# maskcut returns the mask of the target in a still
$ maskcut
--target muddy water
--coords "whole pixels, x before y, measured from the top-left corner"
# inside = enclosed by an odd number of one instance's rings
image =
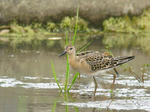
[[[141,83],[136,80],[135,76],[129,73],[124,71],[124,66],[118,68],[120,75],[117,79],[112,90],[112,83],[113,75],[109,73],[101,74],[99,76],[95,76],[99,85],[96,95],[95,100],[92,97],[93,92],[94,88],[93,80],[88,76],[81,74],[81,78],[77,80],[76,84],[72,88],[68,97],[67,102],[62,95],[59,94],[59,90],[52,75],[50,64],[50,60],[53,60],[58,78],[62,87],[65,80],[65,58],[59,58],[58,55],[61,51],[58,49],[54,52],[41,50],[37,51],[28,51],[24,50],[15,53],[7,49],[1,49],[0,52],[0,112],[51,112],[55,109],[55,112],[102,112],[113,112],[111,111],[118,112],[143,112],[150,111],[150,72],[149,70],[144,73],[145,82]],[[134,61],[127,64],[132,67],[135,73],[139,75],[141,71],[140,69],[142,65],[146,63],[150,64],[150,57],[147,55],[137,50],[133,49],[128,50],[124,49],[121,50],[116,49],[112,50],[112,51],[115,56],[120,55],[135,55],[136,57]],[[90,49],[98,50],[101,48],[97,45],[89,48]],[[72,79],[73,75],[71,70],[70,79]]]

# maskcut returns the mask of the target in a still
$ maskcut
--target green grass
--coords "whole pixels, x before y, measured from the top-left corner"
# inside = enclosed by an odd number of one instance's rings
[[[95,39],[88,41],[90,42],[86,42],[86,44],[85,44],[80,48],[77,50],[77,53],[82,51],[88,48],[94,41],[94,40]]]
[[[65,86],[64,90],[67,91],[68,87],[69,79],[70,68],[69,65],[69,56],[67,54],[67,62],[66,69],[66,73]]]
[[[70,88],[71,89],[75,82],[78,77],[79,73],[77,72],[74,76],[72,81],[71,84],[67,90],[69,93]]]
[[[75,74],[71,83],[70,85],[69,82],[69,78],[70,72],[69,61],[69,57],[70,56],[66,55],[67,59],[66,70],[65,78],[64,89],[65,94],[70,92],[68,91],[71,89],[75,82],[78,77],[79,73],[77,73]],[[77,7],[76,20],[75,28],[74,31],[74,35],[72,41],[72,45],[76,44],[75,43],[76,38],[77,34],[78,26],[78,21],[79,11],[79,7]],[[53,76],[60,90],[61,92],[62,90],[62,88],[61,88],[57,77],[56,74],[53,62],[51,60],[51,67],[53,72]],[[66,29],[66,37],[65,44],[66,46],[69,45],[69,41],[68,32]]]
[[[76,22],[75,27],[74,34],[72,42],[72,45],[76,44],[75,43],[76,36],[78,27],[78,23],[79,13],[79,5],[77,8],[76,18]]]
[[[56,74],[53,62],[51,60],[51,66],[53,74],[53,76],[56,82],[58,87],[59,87],[60,91],[62,91],[62,88],[61,88],[58,80]]]
[[[52,112],[55,112],[56,108],[57,101],[54,101],[53,107],[52,108]]]

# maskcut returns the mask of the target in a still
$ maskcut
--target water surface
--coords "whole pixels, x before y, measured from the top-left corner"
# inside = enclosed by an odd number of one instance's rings
[[[133,70],[136,74],[140,76],[141,72],[141,67],[146,63],[150,64],[150,57],[146,54],[143,53],[138,50],[134,49],[113,49],[112,51],[115,56],[135,55],[137,57],[133,61],[128,63],[128,65],[122,66],[118,68],[120,75],[117,79],[113,90],[112,85],[113,75],[109,73],[100,74],[100,75],[96,77],[99,86],[97,91],[95,100],[92,98],[94,87],[93,79],[88,76],[81,74],[81,78],[77,80],[77,81],[71,90],[68,97],[68,101],[64,100],[64,96],[59,94],[59,90],[55,81],[53,77],[50,65],[50,60],[53,60],[58,78],[62,87],[65,81],[66,59],[65,57],[59,58],[58,55],[61,51],[61,49],[50,51],[42,50],[36,51],[23,50],[19,52],[13,52],[7,49],[1,48],[0,51],[0,98],[0,112],[51,112],[56,105],[55,112],[64,112],[68,109],[68,112],[73,112],[77,111],[82,112],[98,112],[102,111],[105,112],[110,111],[139,112],[143,112],[150,111],[150,69],[144,73],[145,83],[140,83],[131,73],[123,71],[125,66],[132,66]],[[93,46],[89,47],[89,49],[104,51],[98,43]],[[73,71],[71,71],[70,76],[70,82],[73,77]]]

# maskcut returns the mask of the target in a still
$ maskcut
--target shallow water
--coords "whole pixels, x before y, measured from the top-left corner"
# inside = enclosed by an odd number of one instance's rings
[[[128,72],[123,71],[124,65],[118,68],[120,75],[116,80],[113,90],[112,85],[113,75],[109,73],[102,74],[96,77],[99,86],[96,94],[95,101],[92,97],[94,88],[93,80],[88,76],[81,74],[81,78],[77,80],[77,81],[71,90],[67,100],[64,100],[64,96],[59,94],[59,90],[55,81],[53,77],[50,65],[50,60],[53,60],[58,78],[62,87],[65,80],[65,71],[66,59],[63,57],[59,59],[58,55],[61,50],[57,50],[57,52],[47,51],[42,50],[36,51],[28,51],[24,50],[15,53],[9,50],[5,49],[1,49],[0,52],[0,99],[0,112],[51,112],[53,109],[57,112],[66,112],[64,111],[73,112],[93,112],[97,112],[104,111],[102,112],[113,111],[118,111],[131,112],[129,111],[138,112],[143,112],[150,111],[150,70],[146,71],[144,75],[145,81],[144,83],[140,83],[134,76]],[[135,73],[140,74],[140,69],[142,65],[147,63],[150,64],[150,57],[143,53],[135,49],[129,49],[131,50],[123,49],[121,50],[116,49],[112,50],[112,51],[115,56],[120,55],[120,56],[129,55],[134,55],[137,57],[132,61],[127,64],[133,68]],[[97,45],[88,49],[98,50],[101,48]],[[70,76],[70,82],[73,77],[72,70]]]

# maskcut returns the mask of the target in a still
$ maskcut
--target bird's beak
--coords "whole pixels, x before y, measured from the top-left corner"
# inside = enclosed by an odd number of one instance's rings
[[[60,57],[66,54],[68,52],[65,51],[63,52],[58,56]]]

